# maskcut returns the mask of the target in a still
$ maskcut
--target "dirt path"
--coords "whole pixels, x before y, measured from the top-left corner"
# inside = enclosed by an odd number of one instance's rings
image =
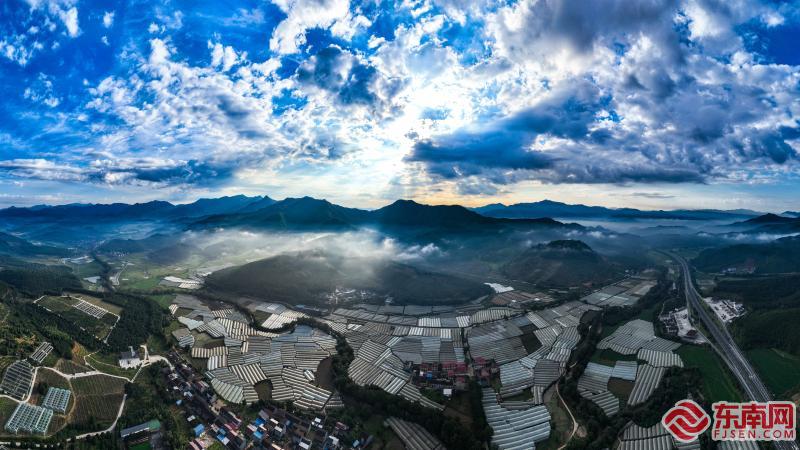
[[[565,409],[569,415],[573,423],[573,427],[572,432],[569,437],[566,441],[558,450],[562,450],[566,448],[569,443],[577,432],[579,427],[578,422],[575,420],[574,416],[569,407],[563,399],[560,394],[559,387],[556,383],[556,393],[559,400],[564,406]]]
[[[113,431],[117,424],[117,423],[123,412],[127,397],[127,394],[124,394],[121,402],[119,408],[118,412],[115,418],[113,423],[106,429],[99,431],[86,433],[81,435],[75,436],[74,439],[84,439],[89,437],[106,433]]]
[[[112,432],[116,426],[119,419],[123,413],[125,404],[127,399],[127,394],[124,394],[118,412],[114,421],[111,426],[104,430],[82,434],[75,437],[75,439],[81,439],[105,433]],[[139,368],[134,376],[129,380],[132,384],[144,368],[156,362],[161,361],[169,365],[170,368],[174,368],[171,362],[165,357],[156,355],[150,355],[145,348],[145,353],[147,354],[148,358]],[[126,379],[125,377],[117,376],[115,377]]]
[[[123,379],[128,382],[133,383],[144,368],[149,366],[157,362],[164,362],[170,366],[170,368],[174,368],[173,364],[165,357],[157,355],[150,355],[146,352],[148,359],[142,364],[131,378],[110,374],[96,370],[74,374],[68,374],[51,367],[37,367],[34,369],[33,380],[25,398],[21,400],[15,398],[7,395],[0,395],[0,398],[7,398],[17,403],[26,403],[31,397],[37,376],[39,370],[49,370],[61,376],[66,379],[70,386],[70,390],[74,392],[71,380],[90,376],[101,375],[116,378]],[[101,434],[112,432],[124,411],[125,404],[127,399],[127,394],[124,394],[114,421],[109,427],[103,430],[85,433],[74,437],[74,439],[82,439]],[[75,407],[75,403],[73,403],[73,407],[66,416],[69,419]],[[89,367],[95,368],[90,365]]]

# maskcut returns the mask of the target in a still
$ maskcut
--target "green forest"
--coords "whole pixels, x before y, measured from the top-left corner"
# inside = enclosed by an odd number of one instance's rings
[[[12,286],[19,291],[33,296],[37,296],[47,293],[58,293],[64,289],[81,289],[81,283],[68,267],[31,263],[5,257],[0,264],[0,281]]]

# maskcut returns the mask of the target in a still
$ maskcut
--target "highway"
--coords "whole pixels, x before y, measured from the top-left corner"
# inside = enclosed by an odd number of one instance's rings
[[[708,311],[703,305],[703,300],[693,285],[690,266],[685,259],[672,253],[668,255],[680,264],[681,268],[688,309],[694,311],[717,345],[712,345],[722,359],[739,382],[749,400],[764,402],[772,400],[772,396],[758,374],[738,347],[725,326],[720,324]],[[797,442],[777,441],[773,443],[777,450],[799,450]]]

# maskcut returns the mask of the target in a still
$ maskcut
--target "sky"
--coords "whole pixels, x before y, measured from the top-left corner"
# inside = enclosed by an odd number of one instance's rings
[[[652,209],[689,208],[800,210],[800,2],[772,0],[541,0],[521,1],[447,0],[104,1],[94,0],[3,0],[0,11],[0,206],[92,202],[167,200],[178,202],[240,193],[278,198],[309,195],[349,206],[378,207],[400,198],[475,206],[494,202],[513,203],[550,199],[572,203]]]

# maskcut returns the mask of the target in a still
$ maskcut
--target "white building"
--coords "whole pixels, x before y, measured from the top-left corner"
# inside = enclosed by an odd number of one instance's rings
[[[142,363],[138,353],[134,351],[132,347],[129,347],[129,351],[127,351],[120,353],[119,366],[124,369],[135,368],[139,367]]]

